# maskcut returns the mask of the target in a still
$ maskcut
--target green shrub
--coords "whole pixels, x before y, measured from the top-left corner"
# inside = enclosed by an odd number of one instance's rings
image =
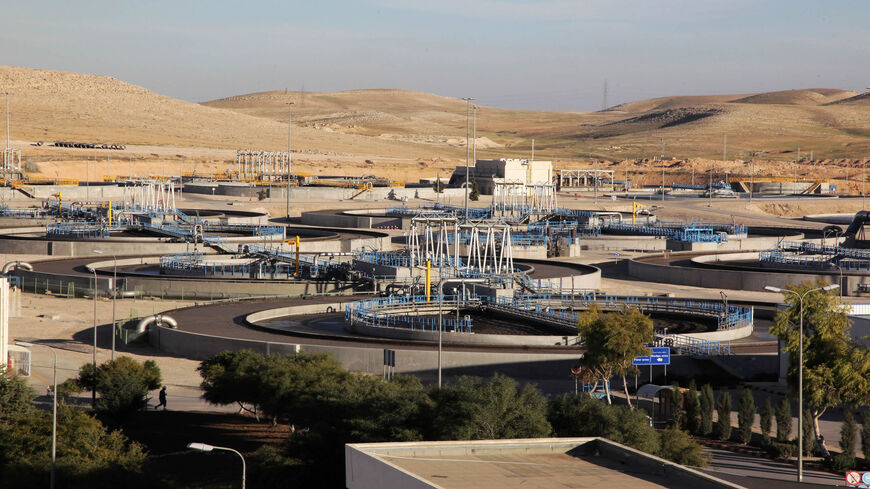
[[[714,396],[712,388],[710,384],[705,384],[702,388],[700,398],[700,416],[701,422],[700,433],[703,435],[708,436],[712,433],[713,427]]]
[[[693,440],[688,433],[675,427],[671,427],[661,432],[661,445],[660,456],[664,458],[679,464],[700,467],[706,467],[711,459],[710,454],[704,452],[701,446]]]
[[[716,433],[719,440],[729,440],[731,436],[731,397],[729,392],[721,392],[718,398],[717,405],[717,426]]]
[[[630,409],[626,406],[607,405],[603,400],[594,399],[587,395],[566,394],[551,400],[548,409],[548,418],[556,435],[561,437],[572,436],[600,436],[648,453],[657,454],[660,448],[659,434],[649,424],[648,418],[643,411]]]
[[[810,457],[816,449],[816,441],[813,432],[813,419],[808,408],[805,408],[803,415],[803,454]]]
[[[762,436],[762,442],[765,446],[770,443],[770,434],[772,425],[773,409],[769,398],[767,398],[759,413],[760,428]]]
[[[837,453],[839,454],[834,454],[829,463],[831,469],[836,472],[843,473],[849,470],[855,469],[855,465],[856,461],[854,456],[850,456],[846,454],[842,453]]]
[[[846,409],[844,413],[844,420],[841,425],[839,445],[843,454],[853,458],[854,459],[857,442],[857,424],[850,410]]]
[[[773,442],[766,447],[768,454],[775,458],[782,459],[787,459],[793,457],[796,453],[796,446],[792,443],[787,443]]]
[[[440,389],[431,389],[429,394],[435,404],[432,420],[433,433],[439,440],[460,440],[540,437],[549,435],[553,429],[547,419],[547,401],[534,386],[527,384],[521,386],[511,378],[498,374],[489,379],[463,376],[453,383],[445,385]]]
[[[744,388],[739,399],[738,416],[738,432],[739,438],[742,443],[746,444],[751,440],[752,432],[752,426],[754,422],[755,414],[755,406],[754,399],[751,392],[748,388]]]
[[[699,434],[701,425],[700,415],[701,409],[696,385],[694,379],[690,382],[689,389],[685,395],[685,406],[686,428],[690,433]]]
[[[791,407],[787,398],[783,397],[778,404],[775,411],[776,429],[776,441],[782,443],[789,441],[791,433],[792,427]]]
[[[672,391],[670,389],[670,399],[671,421],[673,427],[682,428],[685,420],[683,409],[683,396],[678,383],[674,382]]]

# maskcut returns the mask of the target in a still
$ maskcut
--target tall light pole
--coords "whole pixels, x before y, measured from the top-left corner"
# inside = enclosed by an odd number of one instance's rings
[[[713,199],[713,194],[712,179],[713,169],[709,169],[708,172],[709,174],[708,193],[709,200],[708,207],[712,207]]]
[[[92,409],[95,409],[96,395],[96,382],[97,360],[97,298],[98,294],[96,268],[93,268],[94,281],[93,294],[93,337],[94,335],[93,344],[93,373],[94,377],[92,380]]]
[[[50,488],[55,489],[56,457],[56,445],[57,423],[57,354],[53,347],[46,345],[37,345],[33,343],[20,341],[16,341],[15,344],[22,347],[29,348],[36,346],[43,346],[50,350],[54,356],[53,371],[53,404],[52,427],[51,469],[50,478]]]
[[[750,159],[750,178],[749,195],[749,199],[751,203],[752,201],[753,196],[754,178],[754,159]]]
[[[194,442],[188,444],[186,448],[193,450],[204,452],[210,452],[214,450],[222,450],[234,453],[240,457],[242,462],[242,470],[241,489],[245,489],[246,477],[246,464],[243,455],[239,452],[231,448],[226,447],[214,446],[203,443]]]
[[[803,381],[803,311],[804,297],[812,292],[819,291],[829,291],[840,287],[836,284],[832,284],[822,287],[811,289],[801,294],[795,291],[772,286],[765,286],[764,289],[776,293],[788,293],[793,295],[799,299],[800,306],[799,333],[799,361],[798,384],[799,401],[798,412],[798,419],[799,423],[798,430],[798,482],[803,482]]]
[[[119,292],[119,289],[117,285],[117,257],[113,253],[113,262],[112,301],[112,330],[111,353],[111,359],[113,362],[115,358],[116,342],[116,299]]]
[[[438,388],[440,389],[442,385],[442,359],[443,313],[443,284],[448,281],[455,281],[463,283],[478,283],[485,282],[487,279],[473,278],[439,278],[437,291],[438,305],[438,347],[437,370]],[[457,301],[457,309],[459,306],[458,299]]]
[[[470,151],[469,142],[469,128],[470,106],[470,101],[475,100],[474,98],[467,97],[461,99],[466,101],[466,153],[465,176],[464,186],[465,190],[464,195],[464,211],[465,219],[467,222],[469,213],[468,209],[469,189],[468,185],[470,177],[469,174],[469,155]]]
[[[291,156],[291,149],[292,105],[295,105],[295,102],[285,102],[288,108],[288,128],[287,151],[287,167],[286,184],[287,182],[286,191],[286,216],[289,222],[290,212],[290,192],[291,170],[292,157]]]
[[[8,92],[4,92],[5,96],[6,120],[6,150],[10,149],[10,129],[9,106],[9,97],[10,93]]]

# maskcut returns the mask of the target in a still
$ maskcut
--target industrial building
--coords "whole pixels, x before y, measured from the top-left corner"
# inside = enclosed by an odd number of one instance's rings
[[[469,178],[476,179],[479,193],[485,195],[493,195],[496,184],[502,183],[536,185],[551,184],[553,180],[553,167],[551,161],[543,161],[511,158],[503,159],[477,160],[475,166],[468,168]],[[462,186],[465,182],[466,166],[458,166],[451,177],[448,186]]]

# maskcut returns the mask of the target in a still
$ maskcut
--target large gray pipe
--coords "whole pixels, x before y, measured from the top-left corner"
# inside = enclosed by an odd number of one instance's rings
[[[13,261],[5,264],[0,270],[0,274],[5,275],[11,270],[21,268],[29,271],[33,271],[33,266],[26,262],[17,261]]]
[[[136,332],[141,334],[145,332],[147,328],[150,324],[155,323],[159,326],[166,324],[171,328],[175,330],[178,326],[178,322],[169,316],[158,314],[143,318],[137,323]]]

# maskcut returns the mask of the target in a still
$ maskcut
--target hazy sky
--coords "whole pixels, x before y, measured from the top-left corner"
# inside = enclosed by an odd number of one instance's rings
[[[108,75],[175,97],[196,102],[250,92],[278,89],[325,91],[364,88],[402,88],[458,97],[475,96],[482,105],[525,109],[600,110],[604,80],[608,81],[608,105],[665,95],[735,93],[818,87],[861,90],[870,85],[870,2],[860,0],[786,1],[742,0],[533,1],[497,0],[223,1],[219,0],[75,1],[4,0],[0,6],[0,64]]]

